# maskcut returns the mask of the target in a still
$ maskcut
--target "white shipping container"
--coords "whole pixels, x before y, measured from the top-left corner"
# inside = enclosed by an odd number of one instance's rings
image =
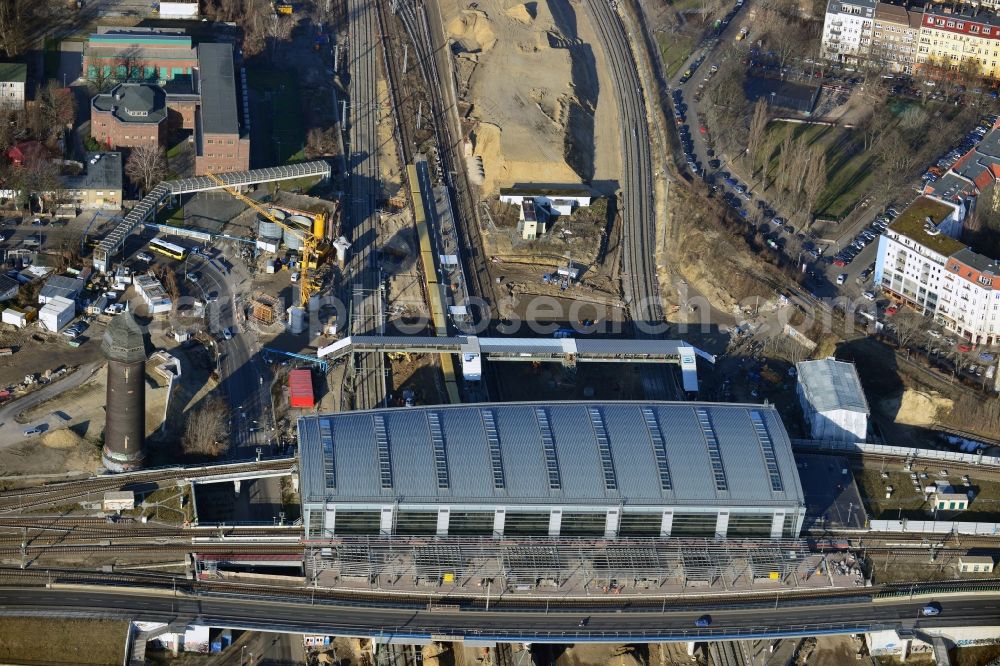
[[[2,312],[2,322],[6,324],[10,324],[20,328],[25,327],[28,323],[26,314],[22,312],[8,308]]]
[[[198,2],[160,2],[159,7],[159,14],[161,18],[198,18]]]
[[[40,310],[39,315],[39,319],[43,327],[52,332],[57,332],[70,323],[75,316],[75,303],[68,299],[61,297],[55,297]]]

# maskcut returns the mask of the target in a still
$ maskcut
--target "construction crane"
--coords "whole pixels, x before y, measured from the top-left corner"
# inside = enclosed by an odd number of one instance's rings
[[[235,187],[228,186],[220,177],[213,173],[207,171],[206,176],[219,185],[228,193],[253,209],[262,216],[299,239],[302,243],[302,268],[300,272],[299,289],[299,306],[307,309],[311,295],[317,292],[319,288],[315,283],[309,273],[309,266],[318,266],[320,239],[313,233],[313,228],[318,227],[322,228],[324,222],[320,219],[316,219],[313,223],[314,227],[307,230],[296,228],[275,217],[270,211],[242,193]],[[322,213],[315,214],[318,218],[322,218]]]

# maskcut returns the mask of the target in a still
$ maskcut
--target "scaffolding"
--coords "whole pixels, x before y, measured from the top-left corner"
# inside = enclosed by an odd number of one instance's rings
[[[694,538],[609,540],[528,538],[495,540],[487,538],[346,536],[307,542],[307,571],[312,578],[334,586],[346,582],[382,588],[448,586],[480,588],[488,582],[497,588],[515,592],[579,589],[587,593],[679,589],[712,587],[723,590],[797,586],[815,573],[817,555],[810,553],[804,540],[732,541]]]

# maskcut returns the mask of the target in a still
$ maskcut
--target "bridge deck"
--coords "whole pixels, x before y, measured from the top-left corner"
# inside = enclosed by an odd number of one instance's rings
[[[275,182],[313,176],[330,177],[331,171],[330,163],[320,160],[308,162],[246,171],[217,174],[221,184],[206,176],[195,177],[161,182],[146,195],[100,243],[95,250],[93,264],[97,270],[108,271],[108,257],[120,249],[129,235],[140,225],[149,221],[155,214],[159,207],[169,196],[270,182]]]

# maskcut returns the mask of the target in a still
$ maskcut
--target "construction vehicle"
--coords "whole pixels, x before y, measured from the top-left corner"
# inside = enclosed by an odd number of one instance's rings
[[[321,256],[320,243],[320,237],[314,233],[317,228],[322,230],[325,223],[325,216],[321,213],[315,214],[312,228],[307,231],[287,224],[273,215],[269,210],[245,195],[237,188],[226,185],[224,181],[214,173],[209,172],[205,175],[219,185],[232,196],[246,204],[262,216],[302,241],[302,264],[303,268],[299,283],[299,305],[307,310],[311,296],[318,291],[318,286],[306,267],[313,265],[314,259]]]

